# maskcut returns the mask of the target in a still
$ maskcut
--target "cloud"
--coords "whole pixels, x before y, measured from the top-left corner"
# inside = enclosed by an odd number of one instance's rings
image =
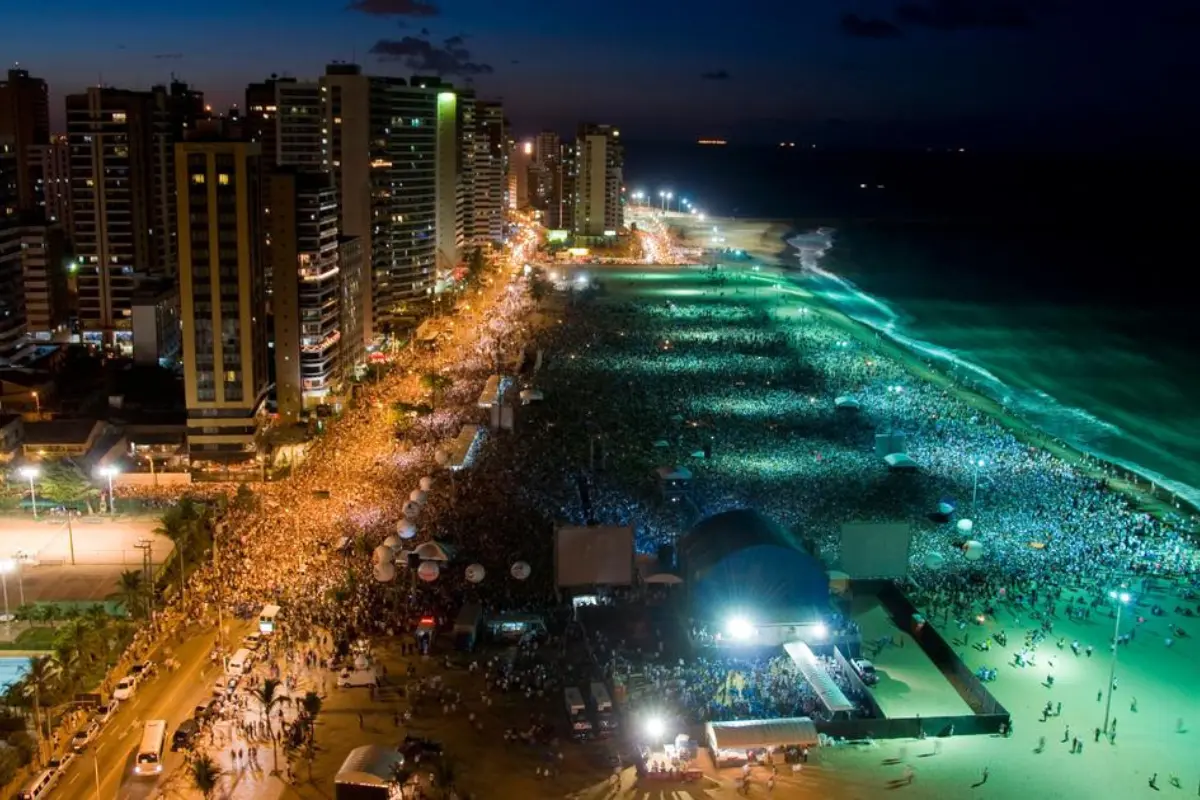
[[[440,9],[432,3],[421,0],[353,0],[346,9],[376,16],[434,17],[440,15]]]
[[[898,37],[901,33],[900,28],[890,21],[876,18],[864,18],[852,13],[844,14],[840,21],[840,27],[843,34],[856,38],[880,39]]]
[[[410,69],[440,76],[469,76],[493,73],[491,65],[473,61],[463,36],[453,36],[448,38],[439,46],[427,39],[410,36],[397,40],[384,39],[377,41],[370,51],[384,61],[400,62]]]
[[[700,77],[704,80],[721,81],[725,81],[731,79],[731,75],[726,69],[720,69],[702,73]]]
[[[896,7],[896,17],[901,24],[941,31],[981,30],[986,29],[1027,30],[1033,27],[1033,19],[1028,8],[1020,3],[1009,0],[928,0],[922,3],[904,3]]]

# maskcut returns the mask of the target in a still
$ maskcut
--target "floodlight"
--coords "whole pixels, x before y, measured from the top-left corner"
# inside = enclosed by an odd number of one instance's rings
[[[665,722],[659,717],[655,716],[647,719],[644,724],[645,730],[648,736],[655,740],[660,740],[665,732]]]
[[[816,622],[811,629],[812,633],[815,638],[823,639],[827,636],[828,632],[827,626],[822,622]]]
[[[754,635],[755,629],[750,620],[743,616],[736,616],[729,619],[726,625],[726,631],[732,638],[740,640],[746,640],[750,638]]]

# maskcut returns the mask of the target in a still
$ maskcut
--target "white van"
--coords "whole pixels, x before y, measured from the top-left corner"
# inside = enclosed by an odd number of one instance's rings
[[[226,671],[227,675],[242,675],[249,672],[253,663],[253,655],[250,650],[243,648],[237,651],[229,660],[227,664]]]
[[[33,778],[16,796],[17,800],[35,800],[49,795],[51,789],[58,777],[57,773],[52,770],[45,770]]]
[[[593,726],[587,715],[586,703],[579,689],[575,687],[565,687],[564,692],[564,699],[565,707],[572,729],[572,735],[576,738],[590,738]]]
[[[592,682],[589,687],[592,701],[595,709],[598,726],[603,731],[614,731],[617,727],[617,720],[613,710],[612,701],[606,686],[603,682]]]

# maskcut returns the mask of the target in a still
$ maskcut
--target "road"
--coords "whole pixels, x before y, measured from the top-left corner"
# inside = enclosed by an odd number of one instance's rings
[[[142,685],[133,698],[120,706],[116,714],[93,743],[68,766],[66,774],[54,790],[53,797],[68,800],[90,800],[116,798],[120,800],[141,800],[151,797],[167,783],[191,783],[182,773],[186,768],[183,753],[170,753],[170,738],[179,724],[193,714],[195,706],[211,697],[211,687],[220,673],[221,665],[210,663],[209,657],[217,633],[213,630],[189,638],[175,648],[174,656],[180,663],[179,669],[172,673],[162,672]],[[134,777],[133,763],[142,732],[142,721],[164,718],[168,724],[163,773],[155,779]],[[250,623],[239,623],[231,628],[230,634],[234,641],[250,631]],[[96,763],[99,767],[99,792],[96,786]],[[157,662],[161,662],[161,652],[150,656]]]

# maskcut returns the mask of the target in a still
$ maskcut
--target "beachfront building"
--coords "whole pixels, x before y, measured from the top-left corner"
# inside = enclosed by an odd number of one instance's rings
[[[621,201],[623,153],[618,130],[610,125],[585,124],[580,127],[576,140],[575,165],[576,172],[574,202],[574,231],[578,236],[595,237],[615,235],[623,225],[623,212]]]

